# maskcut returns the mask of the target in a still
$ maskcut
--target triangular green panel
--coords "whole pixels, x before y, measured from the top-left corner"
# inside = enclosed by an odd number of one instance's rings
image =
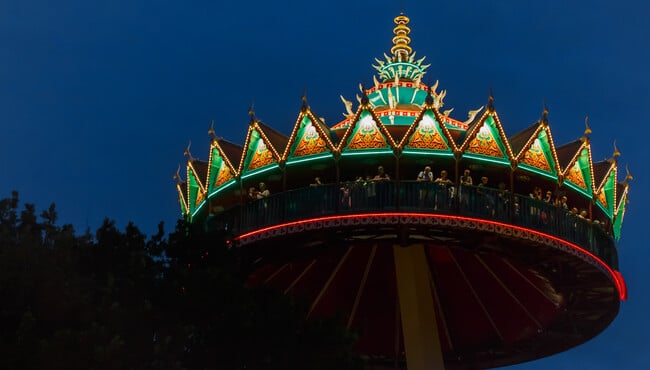
[[[189,197],[188,201],[189,205],[190,213],[194,213],[195,211],[200,205],[203,200],[204,196],[201,191],[199,183],[194,172],[191,167],[188,166],[188,185]]]
[[[615,216],[615,219],[613,225],[613,230],[614,236],[616,240],[620,239],[622,225],[625,213],[626,203],[627,199],[627,195],[625,194],[621,200],[621,204]]]
[[[492,116],[488,116],[479,130],[479,131],[471,141],[465,150],[465,155],[480,157],[487,157],[498,162],[509,164],[509,160],[506,153],[506,147],[501,138],[495,122]]]
[[[186,195],[186,194],[181,193],[183,192],[182,186],[178,185],[177,184],[177,189],[179,193],[179,202],[181,210],[182,215],[185,216],[189,213],[189,210],[186,205],[184,199]]]
[[[359,119],[353,127],[353,131],[349,137],[346,144],[345,150],[366,150],[391,149],[386,138],[382,133],[377,123],[369,111],[364,111],[359,115]]]
[[[449,143],[443,132],[432,111],[427,110],[422,116],[419,122],[417,122],[414,130],[408,139],[404,147],[405,151],[424,151],[429,152],[433,150],[436,151],[443,151],[447,154],[453,154],[449,145]]]
[[[552,150],[549,141],[547,132],[545,130],[541,130],[536,138],[520,160],[519,163],[519,167],[552,178],[557,178],[557,172],[555,162],[552,154]]]
[[[212,194],[216,190],[224,186],[234,179],[232,171],[223,158],[220,154],[218,148],[212,148],[212,158],[211,162],[209,183],[208,194]]]
[[[588,197],[592,197],[592,188],[589,159],[589,151],[587,148],[583,148],[578,158],[567,174],[564,180],[564,183],[585,195]]]
[[[245,158],[243,169],[245,171],[249,171],[258,170],[272,164],[277,163],[270,149],[267,148],[266,144],[257,130],[252,130]]]
[[[301,157],[303,158],[328,152],[330,152],[324,139],[319,135],[318,131],[311,120],[307,115],[304,115],[294,141],[291,147],[289,156],[287,162],[294,158]]]
[[[597,197],[597,204],[611,217],[614,212],[614,202],[616,182],[616,171],[610,171],[608,175],[602,190]]]

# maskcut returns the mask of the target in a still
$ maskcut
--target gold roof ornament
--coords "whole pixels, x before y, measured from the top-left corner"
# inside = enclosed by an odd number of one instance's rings
[[[210,126],[208,130],[208,136],[209,134],[212,139],[216,138],[215,132],[214,129],[214,120],[211,120]]]
[[[410,33],[410,29],[407,25],[410,20],[407,16],[401,14],[394,18],[394,22],[398,25],[393,29],[395,35],[392,40],[394,45],[391,49],[395,61],[402,62],[406,62],[413,49],[409,45],[411,40],[408,34]]]
[[[589,119],[588,115],[586,116],[585,117],[585,127],[584,136],[586,136],[592,133],[592,131],[588,123],[588,119]]]
[[[626,175],[624,181],[624,182],[628,183],[627,182],[633,179],[633,177],[631,173],[627,164],[626,165]]]
[[[188,157],[188,161],[193,161],[194,159],[191,154],[190,150],[191,146],[191,139],[188,143],[188,145],[185,150],[184,149],[183,155]]]
[[[180,164],[179,164],[177,169],[175,173],[172,178],[174,180],[178,183],[182,182],[183,180],[181,179],[180,172],[181,167]]]
[[[615,158],[621,155],[621,153],[619,149],[618,149],[616,144],[616,140],[614,140],[614,151],[612,155],[613,158]]]

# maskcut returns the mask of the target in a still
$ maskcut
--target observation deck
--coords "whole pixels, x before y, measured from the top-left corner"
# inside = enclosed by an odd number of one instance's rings
[[[507,136],[490,95],[486,105],[469,112],[466,121],[450,117],[453,109],[443,109],[446,91],[420,82],[428,66],[411,51],[407,16],[396,16],[392,52],[377,62],[371,88],[360,85],[357,107],[342,96],[345,118],[329,128],[310,108],[305,97],[289,137],[260,121],[251,109],[248,133],[242,146],[217,137],[212,126],[208,161],[194,158],[187,148],[186,180],[176,175],[181,213],[188,222],[226,234],[230,243],[254,261],[248,283],[273,287],[308,303],[308,317],[339,315],[359,336],[357,350],[373,362],[395,366],[408,364],[409,369],[495,367],[536,359],[579,345],[604,330],[615,317],[628,292],[619,271],[616,247],[627,205],[630,173],[618,182],[618,148],[607,160],[593,162],[588,123],[581,138],[556,147],[545,108],[537,121],[514,135]],[[433,181],[414,182],[423,167],[431,167],[434,179],[443,170],[450,174],[445,186]],[[542,189],[554,200],[548,203],[528,195]],[[388,179],[372,180],[379,165],[390,175]],[[460,186],[463,172],[469,171],[476,182]],[[568,207],[554,203],[559,199],[565,199]]]

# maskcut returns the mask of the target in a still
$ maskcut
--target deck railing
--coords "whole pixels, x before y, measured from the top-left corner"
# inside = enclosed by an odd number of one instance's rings
[[[434,183],[407,181],[359,181],[337,184],[328,184],[291,190],[231,208],[207,218],[206,226],[211,229],[217,228],[224,229],[235,236],[267,226],[317,217],[372,212],[411,212],[455,215],[479,218],[511,224],[543,232],[573,243],[591,252],[616,270],[618,266],[617,255],[614,241],[608,229],[603,225],[572,214],[566,209],[525,196],[493,188],[476,186],[445,186]]]

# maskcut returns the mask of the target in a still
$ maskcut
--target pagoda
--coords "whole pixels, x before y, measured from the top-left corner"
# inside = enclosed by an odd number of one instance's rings
[[[507,136],[490,95],[485,105],[467,113],[467,119],[456,119],[443,103],[447,91],[421,82],[429,65],[410,48],[409,18],[402,14],[394,18],[393,43],[389,54],[375,60],[373,86],[360,86],[359,95],[349,100],[340,96],[345,108],[344,119],[330,127],[309,106],[305,97],[289,136],[258,120],[251,109],[247,135],[242,145],[218,138],[212,129],[208,161],[188,156],[185,179],[176,176],[181,213],[185,221],[227,234],[232,247],[245,249],[254,258],[255,270],[249,277],[249,284],[270,286],[309,303],[308,318],[342,313],[348,327],[359,333],[358,351],[377,366],[406,367],[410,369],[497,367],[536,359],[572,348],[594,337],[611,323],[628,292],[618,268],[616,243],[620,237],[631,177],[629,171],[619,182],[617,148],[608,160],[593,162],[588,124],[580,139],[556,146],[545,108],[537,122],[511,136]],[[417,181],[426,166],[433,171],[429,181],[426,176]],[[473,178],[473,183],[464,182],[466,173]],[[259,188],[271,188],[270,195]]]

